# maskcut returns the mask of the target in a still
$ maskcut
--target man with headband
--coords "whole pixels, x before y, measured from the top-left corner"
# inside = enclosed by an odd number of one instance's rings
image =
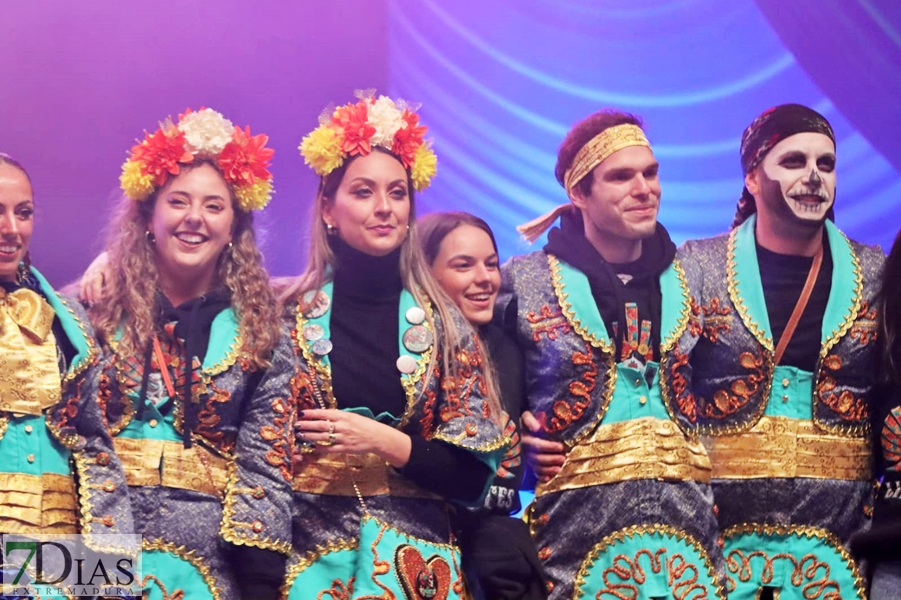
[[[668,404],[670,382],[662,381],[659,367],[688,325],[690,305],[684,274],[675,258],[676,248],[657,218],[661,192],[657,162],[636,116],[604,110],[575,125],[559,149],[556,175],[571,201],[520,229],[531,242],[560,217],[560,226],[551,230],[544,250],[513,258],[504,267],[499,313],[525,353],[527,402],[533,416],[530,441],[542,451],[561,451],[559,466],[545,465],[527,518],[547,574],[550,598],[597,597],[622,594],[636,598],[680,597],[723,598],[721,576],[724,571],[709,485],[711,466],[702,444],[683,433]]]
[[[791,104],[764,111],[743,133],[741,155],[746,183],[730,235],[685,244],[679,255],[692,289],[691,323],[662,369],[674,384],[676,417],[687,420],[705,437],[713,466],[713,484],[727,567],[727,588],[730,599],[865,598],[860,570],[846,550],[850,535],[866,526],[871,493],[867,401],[874,378],[876,323],[874,298],[884,257],[880,251],[847,239],[831,221],[836,186],[834,133],[825,118],[807,107]]]

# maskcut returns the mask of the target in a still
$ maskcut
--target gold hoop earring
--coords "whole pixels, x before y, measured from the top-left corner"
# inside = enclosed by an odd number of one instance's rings
[[[149,229],[145,231],[145,236],[147,240],[150,244],[155,244],[155,236]]]
[[[337,235],[338,232],[338,228],[333,225],[329,223],[326,223],[327,234],[332,236]]]

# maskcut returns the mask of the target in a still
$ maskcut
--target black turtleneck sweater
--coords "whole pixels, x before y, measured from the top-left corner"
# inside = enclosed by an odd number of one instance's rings
[[[403,288],[399,265],[400,249],[380,258],[365,254],[334,238],[331,242],[337,258],[334,281],[330,327],[333,348],[329,355],[332,373],[332,385],[339,408],[368,407],[376,416],[385,411],[397,418],[404,414],[406,403],[406,396],[396,364],[399,354],[398,340],[400,295]],[[469,452],[441,441],[429,441],[417,436],[411,436],[411,452],[408,464],[398,471],[423,488],[449,499],[471,504],[479,500],[492,473],[488,467]]]
[[[563,213],[560,228],[554,228],[549,233],[545,252],[552,254],[584,273],[588,278],[592,294],[611,339],[615,339],[617,361],[622,359],[623,338],[628,334],[622,324],[626,322],[625,308],[628,303],[637,305],[639,328],[642,321],[648,321],[651,325],[650,347],[653,351],[653,359],[659,361],[661,298],[659,276],[672,262],[675,256],[676,248],[664,227],[658,223],[654,234],[643,241],[641,256],[635,261],[623,264],[608,263],[585,236],[581,211],[570,210]],[[613,323],[618,323],[618,331],[614,331]]]
[[[778,344],[799,299],[814,259],[809,257],[779,254],[765,249],[757,243],[756,249],[762,286],[774,344]],[[831,289],[833,263],[827,236],[823,234],[824,253],[823,261],[810,297],[796,329],[783,354],[780,365],[795,367],[808,372],[815,372],[821,347],[822,325]]]

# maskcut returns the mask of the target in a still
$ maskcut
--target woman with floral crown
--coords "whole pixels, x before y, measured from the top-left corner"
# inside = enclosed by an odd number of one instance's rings
[[[414,192],[425,190],[435,173],[436,161],[413,106],[369,93],[358,93],[359,100],[322,115],[320,126],[302,140],[301,154],[321,178],[313,209],[311,250],[307,270],[286,291],[301,370],[296,429],[302,452],[295,471],[293,545],[286,587],[287,598],[461,598],[464,592],[457,548],[449,529],[448,503],[477,504],[485,493],[507,443],[495,388],[473,331],[431,275],[417,239]]]
[[[291,463],[293,406],[290,383],[297,370],[290,341],[284,334],[254,234],[252,212],[266,207],[273,187],[267,166],[274,151],[265,147],[268,138],[237,127],[211,108],[182,114],[176,123],[169,121],[132,148],[120,178],[125,197],[113,220],[107,250],[109,261],[105,294],[90,311],[105,350],[100,388],[103,410],[126,475],[136,530],[144,539],[142,570],[145,597],[156,599],[277,598],[290,546]]]
[[[30,264],[29,243],[33,232],[35,207],[31,179],[20,163],[0,152],[0,534],[55,535],[82,533],[89,549],[128,551],[126,547],[113,548],[101,538],[105,534],[131,533],[132,527],[121,465],[112,450],[112,442],[103,422],[97,400],[99,350],[87,317],[77,301],[56,293],[44,277]]]

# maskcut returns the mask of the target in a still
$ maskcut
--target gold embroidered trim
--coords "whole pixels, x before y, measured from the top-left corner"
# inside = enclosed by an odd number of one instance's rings
[[[833,425],[823,422],[819,419],[815,408],[817,404],[822,402],[818,391],[823,373],[823,363],[832,349],[851,329],[860,311],[863,291],[863,277],[860,262],[850,242],[843,232],[839,232],[850,249],[854,274],[854,301],[853,305],[838,328],[833,330],[825,343],[821,345],[816,374],[817,374],[813,396],[814,408],[812,417],[815,424],[823,430],[838,435],[865,436],[869,430],[869,423],[863,426],[851,426]]]
[[[220,534],[224,540],[233,544],[250,546],[290,554],[292,547],[290,540],[279,541],[267,535],[261,535],[266,525],[261,519],[250,523],[235,520],[235,510],[236,496],[240,494],[254,495],[259,491],[255,488],[238,488],[237,465],[232,461],[229,465],[228,483],[223,506],[223,519]]]
[[[711,479],[711,464],[704,446],[700,442],[688,440],[674,422],[650,417],[598,426],[591,436],[570,450],[559,473],[547,483],[538,483],[536,490],[537,497],[563,490],[576,489],[630,480],[649,479],[667,481],[696,481],[706,483]]]
[[[108,545],[97,543],[93,526],[95,520],[93,514],[94,507],[92,501],[94,490],[103,490],[105,483],[93,483],[94,479],[89,476],[88,467],[96,463],[95,459],[88,458],[83,451],[76,451],[72,453],[72,458],[79,483],[77,491],[80,509],[79,513],[80,533],[85,536],[85,545],[96,551],[134,555],[135,549],[122,546]],[[100,538],[105,542],[107,538]]]
[[[574,581],[575,592],[573,598],[577,600],[586,593],[580,588],[585,585],[589,569],[594,565],[594,558],[607,550],[608,546],[625,542],[626,538],[631,538],[637,535],[652,534],[658,533],[667,536],[674,537],[680,541],[687,542],[697,552],[704,562],[707,569],[707,575],[718,599],[725,600],[726,595],[709,555],[703,545],[687,532],[665,524],[651,524],[647,525],[635,525],[612,533],[606,536],[588,552]]]
[[[71,476],[55,474],[32,475],[21,473],[0,473],[0,532],[21,534],[74,534],[77,530],[77,503],[74,480]]]
[[[1,441],[6,432],[8,427],[9,420],[9,416],[5,414],[0,413],[0,439]]]
[[[198,571],[212,594],[214,600],[222,600],[222,594],[220,589],[217,585],[209,567],[201,556],[197,555],[194,550],[189,550],[184,546],[166,542],[159,538],[151,540],[144,538],[143,547],[144,551],[156,550],[172,554],[194,566]],[[152,576],[145,573],[143,575],[142,587],[146,587]]]
[[[548,254],[547,259],[550,270],[553,288],[562,312],[573,329],[587,343],[600,350],[605,357],[604,367],[606,371],[606,389],[603,393],[597,416],[594,423],[586,425],[581,434],[571,440],[563,442],[570,447],[574,446],[592,432],[604,417],[609,407],[616,386],[617,374],[614,346],[608,341],[606,342],[590,333],[576,316],[563,285],[559,260],[556,256]]]
[[[674,260],[672,265],[677,274],[677,278],[679,282],[682,293],[682,306],[678,320],[677,325],[672,334],[663,341],[660,348],[661,355],[671,351],[684,332],[688,324],[691,310],[690,296],[686,276],[683,268],[678,260]]]
[[[119,436],[113,439],[114,448],[121,461],[128,486],[160,486],[194,491],[223,498],[228,480],[228,466],[231,461],[215,454],[205,447],[197,443],[186,449],[182,442],[151,439],[133,439]]]
[[[745,304],[742,296],[738,293],[737,262],[736,255],[737,237],[738,229],[736,228],[730,234],[728,239],[727,262],[727,273],[728,291],[730,298],[746,327],[763,347],[771,353],[775,353],[773,341],[752,317],[749,310]]]
[[[332,387],[330,366],[323,361],[310,351],[309,346],[304,340],[302,333],[304,327],[308,321],[304,316],[299,301],[296,310],[296,325],[292,335],[293,340],[308,365],[313,365],[315,373],[311,373],[310,377],[318,377],[319,384],[322,391],[327,408],[337,408],[337,402],[334,396]],[[419,392],[416,387],[422,380],[430,364],[434,344],[419,356],[416,369],[413,373],[401,375],[400,379],[406,395],[406,403],[404,412],[395,428],[401,430],[406,426],[414,414],[418,400]],[[426,313],[427,317],[423,323],[435,337],[435,332],[433,326],[434,314],[430,299],[423,294],[423,309]]]
[[[576,315],[568,298],[568,294],[565,289],[562,279],[559,259],[551,254],[547,254],[547,260],[550,268],[553,287],[561,308],[563,312],[573,329],[577,333],[587,342],[604,353],[611,354],[614,352],[614,346],[609,340],[605,340],[593,334],[582,325],[581,321]]]
[[[860,573],[856,562],[837,536],[832,532],[822,528],[808,526],[790,525],[772,525],[757,523],[742,523],[728,528],[721,533],[724,541],[739,535],[754,534],[764,536],[787,536],[791,535],[819,539],[838,553],[851,571],[856,584],[856,593],[859,600],[866,600],[864,580]],[[725,557],[728,572],[731,559],[731,552]]]
[[[330,366],[315,357],[308,347],[304,340],[302,333],[307,320],[303,315],[301,308],[301,300],[298,300],[296,310],[296,323],[294,331],[292,333],[292,338],[297,348],[301,351],[302,355],[305,360],[307,365],[313,365],[314,372],[309,374],[312,377],[318,377],[320,389],[322,390],[327,408],[333,409],[337,408],[337,403],[333,393],[331,382],[331,373]]]
[[[687,327],[690,319],[691,309],[691,301],[686,276],[683,268],[678,260],[674,260],[673,265],[679,281],[683,299],[678,324],[672,335],[662,342],[660,350],[660,387],[664,405],[669,416],[676,424],[680,423],[672,407],[674,401],[671,388],[671,382],[669,378],[669,363],[671,359],[669,355],[674,349]],[[696,430],[687,430],[683,428],[683,433],[693,440],[697,440],[698,434]]]
[[[224,372],[233,366],[241,355],[241,350],[244,346],[243,337],[240,332],[239,326],[237,335],[235,335],[233,343],[222,360],[206,368],[202,369],[201,377],[208,386],[211,378]]]
[[[69,383],[84,371],[92,365],[96,364],[99,354],[99,350],[92,337],[88,335],[87,330],[84,324],[66,300],[57,293],[57,297],[66,308],[79,328],[88,348],[88,356],[77,365],[70,365],[70,370],[64,375],[62,380],[63,396],[65,396],[66,389]]]
[[[735,436],[714,436],[707,439],[714,479],[791,478],[809,478],[859,481],[869,479],[871,451],[868,440],[864,438],[853,438],[823,433],[811,421],[764,416],[749,430]]]
[[[280,596],[281,600],[287,600],[290,590],[300,573],[320,559],[324,555],[343,550],[356,550],[359,546],[359,539],[338,539],[319,546],[308,552],[302,557],[295,555],[295,559],[288,568],[285,582],[280,591]]]
[[[500,430],[501,434],[496,440],[477,446],[469,444],[461,446],[461,442],[467,438],[468,434],[464,432],[456,437],[452,437],[439,433],[434,434],[430,439],[441,440],[456,446],[469,450],[485,453],[494,451],[505,447],[509,445],[510,440],[503,435],[503,430]]]
[[[437,335],[433,326],[435,317],[430,298],[420,289],[419,292],[423,299],[422,307],[426,313],[426,319],[423,323],[432,333],[434,342],[417,360],[416,370],[411,374],[401,376],[401,383],[406,393],[407,401],[404,412],[396,428],[402,430],[408,423],[415,413],[416,406],[422,393],[417,389],[417,385],[422,385],[423,391],[428,383],[425,377],[428,369],[432,363],[432,354],[437,343]]]
[[[753,319],[748,309],[738,291],[736,252],[737,236],[738,229],[734,229],[730,234],[728,239],[727,262],[727,286],[730,299],[745,326],[763,348],[764,368],[768,374],[764,379],[761,392],[763,400],[753,414],[740,425],[724,427],[714,426],[701,426],[699,431],[712,435],[725,435],[744,432],[751,428],[764,414],[773,383],[774,363],[774,349],[773,342]]]
[[[832,347],[843,337],[848,333],[860,311],[861,303],[861,297],[863,289],[863,280],[862,271],[859,259],[851,246],[850,242],[843,232],[839,232],[850,250],[853,265],[854,279],[854,302],[848,313],[846,313],[845,318],[838,328],[833,330],[825,343],[821,345],[820,357],[821,361],[825,359]]]
[[[363,455],[341,454],[306,455],[299,471],[295,473],[293,487],[294,491],[314,494],[346,496],[355,496],[354,480],[363,496],[391,495],[391,496],[441,499],[440,496],[426,491],[400,475],[382,459],[372,453]]]

